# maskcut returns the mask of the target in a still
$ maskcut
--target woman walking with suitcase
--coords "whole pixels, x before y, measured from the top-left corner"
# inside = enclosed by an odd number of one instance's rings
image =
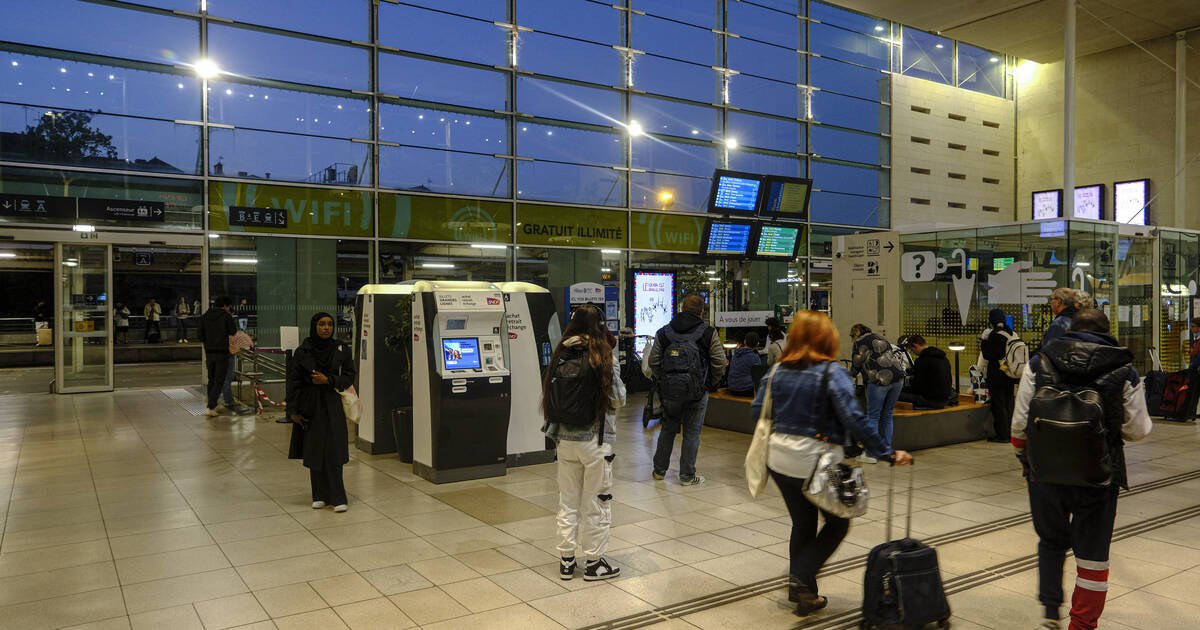
[[[894,451],[867,420],[857,402],[850,376],[837,360],[839,342],[837,330],[827,315],[813,311],[800,311],[791,324],[779,367],[764,379],[753,405],[754,416],[760,414],[769,381],[774,427],[769,443],[767,464],[770,475],[780,489],[792,521],[790,541],[789,600],[797,604],[796,614],[803,616],[826,607],[827,599],[819,595],[816,574],[841,543],[849,530],[849,520],[819,509],[806,498],[804,487],[823,454],[832,449],[840,460],[847,431],[854,439],[863,443],[871,456],[901,465],[909,464],[913,458],[905,451]],[[825,525],[817,532],[818,512],[824,517]],[[821,417],[821,409],[827,410],[828,417]]]

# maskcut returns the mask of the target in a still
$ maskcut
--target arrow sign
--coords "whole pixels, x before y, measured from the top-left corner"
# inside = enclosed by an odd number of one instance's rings
[[[956,256],[960,258],[960,271],[959,276],[952,279],[962,324],[966,326],[969,314],[969,308],[973,298],[974,285],[978,274],[967,277],[967,255],[963,249],[955,249],[952,253],[952,257]]]
[[[895,247],[893,243],[889,241],[888,241],[884,247],[889,253],[893,251]]]
[[[1072,282],[1078,281],[1078,290],[1082,291],[1086,290],[1085,281],[1086,275],[1083,269],[1077,266],[1072,273]]]

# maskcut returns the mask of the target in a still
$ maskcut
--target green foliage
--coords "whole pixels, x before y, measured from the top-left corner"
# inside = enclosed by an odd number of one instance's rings
[[[384,345],[391,351],[402,355],[405,360],[406,369],[401,376],[401,380],[404,386],[411,386],[412,362],[412,308],[413,300],[409,298],[403,298],[398,301],[396,310],[388,315],[390,326],[390,333],[384,339]]]
[[[60,162],[77,163],[89,158],[117,159],[118,153],[112,142],[112,136],[104,134],[97,129],[89,126],[93,117],[93,113],[65,111],[62,112],[48,112],[43,115],[36,126],[28,126],[25,131],[25,140],[32,156],[37,159]]]

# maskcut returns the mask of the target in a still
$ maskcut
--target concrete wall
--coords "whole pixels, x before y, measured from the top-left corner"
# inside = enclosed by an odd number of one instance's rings
[[[1112,182],[1149,177],[1152,181],[1151,223],[1174,226],[1175,76],[1172,70],[1132,45],[1076,59],[1076,185],[1106,184],[1106,215],[1111,218]],[[1062,187],[1063,103],[1063,63],[1032,66],[1027,77],[1025,68],[1018,69],[1017,103],[1018,181],[1017,199],[1018,219],[1031,219],[1031,192]],[[1185,224],[1176,227],[1200,228],[1200,160],[1191,163],[1184,175],[1188,180],[1189,210]],[[1189,122],[1187,155],[1191,157],[1200,152],[1200,89],[1191,86],[1188,100]],[[1142,43],[1153,55],[1175,66],[1175,40],[1173,36]],[[1200,32],[1189,36],[1188,76],[1200,82]]]
[[[893,121],[892,228],[901,231],[921,231],[1012,222],[1014,216],[1013,198],[1014,188],[1013,149],[1015,134],[1013,101],[911,77],[893,75],[892,113]]]

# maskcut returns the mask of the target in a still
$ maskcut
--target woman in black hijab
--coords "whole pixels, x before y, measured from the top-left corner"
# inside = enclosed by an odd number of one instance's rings
[[[312,488],[313,509],[320,509],[332,504],[335,512],[346,512],[347,500],[341,469],[349,459],[347,424],[340,392],[353,384],[355,379],[355,365],[348,347],[334,340],[334,320],[330,314],[322,312],[312,316],[309,335],[294,353],[287,374],[286,414],[294,422],[288,458],[302,459],[305,467],[309,468]]]

